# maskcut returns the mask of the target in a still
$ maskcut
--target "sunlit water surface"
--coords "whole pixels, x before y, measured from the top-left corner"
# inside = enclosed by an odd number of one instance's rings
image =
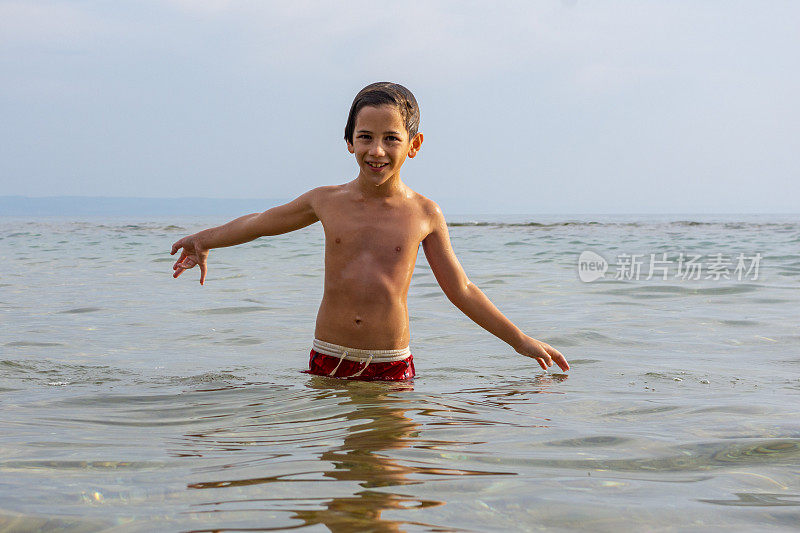
[[[168,248],[178,237],[224,220],[185,218],[176,220],[0,218],[0,531],[253,531],[294,528],[318,531],[685,530],[703,528],[795,530],[800,520],[800,256],[800,222],[797,217],[684,217],[484,217],[491,224],[454,224],[450,229],[454,247],[472,280],[526,332],[559,348],[572,363],[570,373],[545,372],[470,322],[444,298],[421,253],[409,295],[417,379],[403,384],[349,382],[304,374],[323,283],[322,231],[318,224],[298,232],[212,252],[208,281],[199,287],[195,270],[173,281]],[[577,259],[583,250],[592,250],[612,261],[620,254],[762,254],[758,280],[602,279],[589,284],[578,280]]]

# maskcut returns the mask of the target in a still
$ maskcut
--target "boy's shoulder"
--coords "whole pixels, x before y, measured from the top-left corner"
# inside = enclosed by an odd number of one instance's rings
[[[299,198],[305,204],[311,207],[315,211],[322,207],[338,200],[346,200],[347,192],[345,188],[346,183],[341,185],[332,185],[320,186],[312,189],[301,195]]]
[[[408,189],[409,193],[407,196],[409,203],[413,205],[412,210],[416,212],[416,220],[421,226],[424,235],[427,236],[446,225],[445,219],[440,207],[435,201],[415,191]]]
[[[438,217],[443,215],[438,204],[434,201],[415,191],[411,191],[413,197],[412,200],[423,210],[425,214],[431,217]]]
[[[336,185],[330,185],[320,186],[310,190],[305,194],[313,198],[320,197],[326,197],[337,194],[341,195],[346,193],[346,184],[340,184]]]

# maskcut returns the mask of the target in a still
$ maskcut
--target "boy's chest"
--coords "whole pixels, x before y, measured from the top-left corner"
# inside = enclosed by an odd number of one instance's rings
[[[361,209],[355,208],[322,219],[329,251],[335,251],[349,255],[369,254],[388,257],[402,255],[412,251],[415,255],[420,243],[426,236],[423,221],[410,209]]]

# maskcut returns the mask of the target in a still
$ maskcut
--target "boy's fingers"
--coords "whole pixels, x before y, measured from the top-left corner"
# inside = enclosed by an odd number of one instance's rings
[[[569,370],[569,365],[565,357],[559,352],[555,349],[548,345],[547,350],[552,357],[552,358],[561,369],[565,371]]]
[[[182,245],[181,243],[183,239],[182,239],[178,241],[177,241],[172,245],[172,249],[171,250],[170,255],[174,255],[177,251],[178,249],[182,247]]]
[[[194,259],[190,258],[184,256],[185,250],[181,258],[177,261],[173,267],[175,271],[172,277],[176,278],[180,276],[184,271],[192,268],[196,264]]]
[[[547,371],[548,368],[547,365],[542,358],[536,358],[537,361],[540,365],[543,370]]]
[[[191,262],[191,259],[186,259],[178,263],[176,263],[175,269],[187,270],[193,268],[194,264],[194,263]]]
[[[541,357],[541,358],[547,366],[547,367],[552,366],[553,362],[553,361],[547,349],[545,349],[549,346],[545,344],[542,348],[543,355],[539,357]]]
[[[183,261],[188,255],[188,254],[184,248],[180,256],[173,266],[173,269],[177,269]]]
[[[200,279],[200,284],[203,286],[206,275],[207,270],[206,261],[202,260],[199,264],[201,274]]]

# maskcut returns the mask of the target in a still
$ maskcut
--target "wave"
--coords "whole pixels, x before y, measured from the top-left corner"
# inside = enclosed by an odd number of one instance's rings
[[[770,229],[792,231],[800,231],[800,223],[774,222],[714,222],[683,220],[664,222],[638,221],[616,222],[582,221],[568,221],[548,223],[532,222],[471,221],[448,222],[448,227],[468,227],[511,228],[518,227],[539,228],[543,229],[565,227],[613,227],[617,228],[686,227],[702,227],[726,229]]]

